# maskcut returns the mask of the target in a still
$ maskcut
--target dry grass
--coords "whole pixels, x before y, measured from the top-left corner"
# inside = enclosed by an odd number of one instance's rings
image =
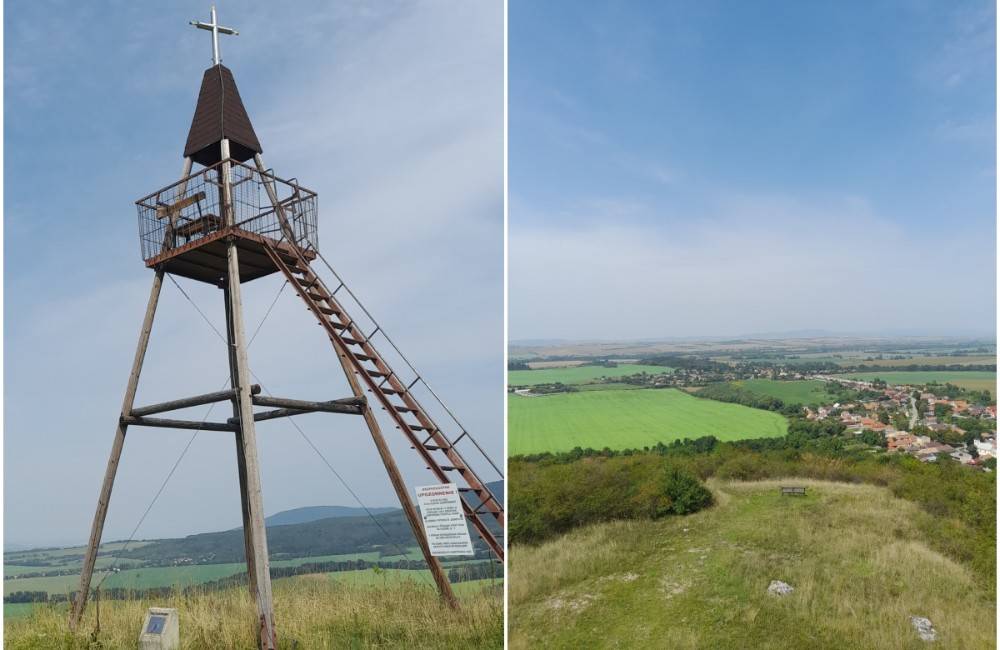
[[[601,647],[898,649],[925,647],[909,625],[911,614],[931,618],[940,636],[935,648],[995,648],[995,597],[974,580],[969,570],[927,547],[916,524],[924,514],[910,502],[894,498],[887,490],[870,486],[795,479],[748,483],[711,483],[718,505],[695,515],[652,522],[621,522],[591,526],[537,547],[513,547],[510,554],[510,647]],[[785,580],[795,588],[793,594],[778,599],[765,593],[770,580]],[[806,485],[807,497],[780,497],[778,487],[783,484]]]
[[[442,606],[429,586],[408,581],[375,586],[342,585],[325,577],[274,581],[275,614],[280,648],[375,648],[398,647],[421,648],[501,648],[503,643],[503,619],[502,592],[495,588],[461,585],[462,609],[456,613]],[[255,606],[244,588],[153,601],[106,601],[101,604],[101,630],[96,636],[98,643],[92,644],[91,634],[95,627],[94,607],[89,607],[79,635],[68,634],[65,608],[42,607],[26,618],[4,623],[4,647],[11,650],[50,648],[134,648],[147,607],[155,605],[179,609],[182,646],[185,650],[255,648]]]

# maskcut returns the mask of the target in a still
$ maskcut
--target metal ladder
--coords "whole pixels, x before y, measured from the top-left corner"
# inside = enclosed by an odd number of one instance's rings
[[[375,348],[371,340],[380,327],[366,336],[334,295],[344,286],[342,282],[336,290],[330,291],[319,276],[312,269],[299,246],[295,245],[292,263],[288,263],[273,245],[265,239],[265,250],[275,265],[283,274],[327,333],[335,348],[345,353],[354,372],[379,402],[441,483],[458,483],[465,515],[476,531],[501,563],[504,557],[502,534],[505,525],[504,508],[467,463],[455,445],[466,437],[472,438],[464,428],[459,436],[450,440],[416,399],[411,389],[421,380],[419,375],[408,385],[397,375]],[[500,540],[487,526],[484,516],[492,516],[499,524],[501,531]],[[451,478],[457,475],[465,485]]]

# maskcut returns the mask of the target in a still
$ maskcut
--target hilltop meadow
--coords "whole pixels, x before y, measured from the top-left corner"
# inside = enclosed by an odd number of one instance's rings
[[[665,638],[676,648],[814,648],[874,650],[922,647],[908,617],[927,617],[934,623],[940,648],[992,648],[995,631],[996,476],[991,472],[971,470],[948,458],[925,464],[910,456],[886,454],[844,436],[841,425],[794,418],[785,437],[723,442],[709,436],[639,449],[611,450],[579,449],[514,457],[509,462],[511,512],[509,565],[511,648],[552,647],[656,647]],[[787,581],[795,591],[780,598],[766,593],[771,580]],[[781,496],[779,486],[806,487],[805,497]]]
[[[491,585],[489,581],[459,583],[455,588],[460,600],[460,611],[453,611],[442,605],[433,586],[425,580],[371,572],[365,578],[345,582],[326,573],[278,579],[273,582],[276,626],[280,649],[410,647],[435,649],[470,648],[499,648],[503,646],[503,594],[501,582]],[[4,621],[4,645],[7,650],[89,649],[134,647],[147,608],[154,605],[178,608],[183,650],[215,650],[219,648],[256,648],[255,606],[244,586],[221,590],[176,592],[172,596],[153,600],[135,599],[101,602],[99,628],[95,605],[91,603],[76,635],[68,632],[66,603],[51,604],[36,608],[28,617]]]
[[[995,602],[989,589],[964,565],[933,549],[920,526],[926,516],[914,503],[894,497],[886,488],[796,478],[793,483],[807,488],[806,497],[781,497],[778,489],[786,480],[750,482],[710,480],[714,506],[690,516],[616,521],[585,526],[540,545],[513,545],[510,556],[510,648],[661,647],[700,649],[785,648],[888,650],[926,647],[911,628],[909,616],[929,617],[938,633],[937,649],[995,648]],[[771,580],[781,580],[793,586],[793,593],[779,598],[766,593]]]

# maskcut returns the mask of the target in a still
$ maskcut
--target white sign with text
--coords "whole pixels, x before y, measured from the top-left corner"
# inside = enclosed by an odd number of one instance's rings
[[[457,485],[450,483],[445,484],[417,487],[416,492],[424,528],[431,554],[437,556],[474,555],[473,548]]]

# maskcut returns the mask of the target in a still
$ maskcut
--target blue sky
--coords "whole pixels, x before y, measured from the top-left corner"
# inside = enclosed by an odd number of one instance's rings
[[[221,37],[223,62],[232,69],[270,167],[320,193],[319,247],[494,458],[502,457],[503,359],[503,11],[492,2],[297,2],[294,11],[265,3],[219,2],[220,21],[241,31],[238,37]],[[210,36],[187,25],[191,19],[208,20],[209,2],[83,4],[50,1],[12,4],[5,10],[5,537],[7,543],[81,543],[87,536],[152,277],[140,259],[134,200],[175,181],[203,70],[211,65]],[[140,404],[218,390],[227,378],[224,347],[173,285],[166,282],[137,399]],[[138,535],[157,538],[240,525],[233,443],[228,436],[201,433]],[[349,394],[328,341],[287,288],[250,351],[251,366],[274,394],[320,400]],[[356,505],[295,431],[283,423],[259,428],[265,511],[324,504]],[[189,437],[186,432],[133,428],[128,436],[104,539],[126,538]],[[301,418],[303,428],[368,505],[392,505],[396,500],[362,422],[312,414]],[[255,329],[282,282],[273,276],[245,286],[247,330]],[[411,487],[434,481],[406,444],[388,430],[397,458]],[[220,328],[224,319],[219,290],[181,279],[183,286]]]
[[[625,338],[728,335],[806,329],[842,331],[993,332],[995,325],[995,13],[991,2],[882,2],[800,3],[664,2],[530,3],[511,0],[509,11],[510,338]]]

